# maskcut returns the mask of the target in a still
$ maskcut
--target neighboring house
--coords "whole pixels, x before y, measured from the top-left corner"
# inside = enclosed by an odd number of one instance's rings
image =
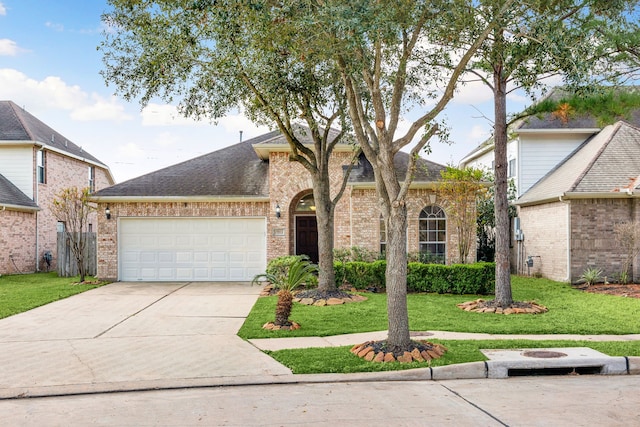
[[[50,208],[54,195],[64,188],[75,186],[81,188],[90,187],[96,190],[113,184],[114,180],[107,166],[11,101],[0,101],[0,274],[27,273],[56,267],[57,231],[63,227],[51,213]],[[50,252],[53,258],[50,266],[45,263],[43,257],[46,252]],[[96,215],[92,214],[89,223],[95,232]]]
[[[564,117],[556,112],[521,119],[510,130],[512,136],[508,144],[508,157],[509,177],[516,183],[517,193],[518,217],[512,229],[512,246],[511,259],[512,271],[518,274],[538,274],[551,279],[569,282],[577,281],[586,268],[599,264],[611,280],[620,273],[620,254],[610,250],[607,255],[596,248],[614,249],[612,229],[615,223],[633,219],[634,214],[625,214],[614,209],[607,214],[597,216],[598,226],[579,230],[574,223],[578,205],[588,203],[599,205],[613,203],[611,198],[627,199],[622,193],[611,193],[612,189],[627,185],[630,179],[636,179],[640,173],[630,156],[621,155],[629,160],[621,170],[628,174],[621,183],[615,170],[599,170],[605,179],[593,194],[581,189],[580,201],[572,200],[570,209],[564,191],[572,197],[576,196],[571,188],[578,180],[562,182],[567,186],[560,192],[553,195],[556,203],[538,199],[536,195],[557,190],[556,188],[547,188],[551,182],[548,175],[556,175],[559,167],[568,163],[585,172],[592,159],[582,155],[575,157],[587,143],[602,141],[606,134],[601,124],[591,115],[569,115]],[[494,157],[493,139],[489,139],[463,158],[460,165],[492,170]],[[640,110],[636,109],[623,118],[625,122],[624,126],[634,129],[640,125]],[[559,97],[564,93],[559,89],[551,92],[548,97]],[[627,91],[637,91],[638,87],[631,86],[622,88]],[[532,214],[535,209],[545,213],[538,217]],[[636,280],[638,277],[637,269],[640,262],[635,262],[634,267]],[[585,258],[585,252],[591,252],[591,256]],[[558,202],[561,195],[564,202]]]
[[[571,115],[564,119],[553,113],[548,113],[541,116],[533,116],[523,119],[512,125],[510,129],[511,137],[507,146],[508,177],[514,181],[518,198],[523,194],[585,141],[602,130],[602,127],[593,116],[585,115]],[[494,163],[494,151],[493,137],[481,144],[463,158],[460,162],[461,167],[469,166],[493,171]],[[640,126],[640,110],[635,110],[630,116],[623,119],[636,126]],[[561,96],[564,92],[558,89],[552,91],[547,97],[552,98]],[[638,87],[629,87],[628,90],[636,90]]]
[[[587,268],[601,268],[605,276],[614,280],[621,273],[621,264],[624,254],[614,236],[615,223],[633,221],[640,225],[640,129],[625,122],[618,122],[605,128],[595,136],[582,144],[562,162],[528,190],[517,202],[521,228],[525,239],[517,244],[522,253],[531,258],[533,265],[529,271],[551,279],[575,283]],[[631,273],[636,280],[640,279],[640,257],[635,257]]]
[[[99,191],[92,197],[99,205],[98,234],[98,277],[130,281],[199,280],[203,281],[250,280],[257,274],[264,272],[268,260],[286,254],[305,254],[317,261],[317,227],[310,175],[300,164],[289,160],[290,147],[281,133],[275,131]],[[420,159],[408,200],[408,251],[427,253],[451,263],[457,252],[453,227],[446,219],[437,194],[437,183],[444,166]],[[384,250],[386,244],[371,166],[362,156],[358,165],[350,174],[348,187],[335,210],[335,248],[359,246],[376,252]],[[332,194],[336,194],[347,166],[353,156],[353,147],[348,144],[337,144],[330,163]],[[396,158],[398,175],[404,177],[409,157],[407,153],[399,153]],[[305,143],[311,144],[306,128],[300,127],[296,135]]]

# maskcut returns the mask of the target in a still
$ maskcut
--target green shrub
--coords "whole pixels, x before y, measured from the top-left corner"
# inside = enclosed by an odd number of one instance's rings
[[[286,255],[275,258],[268,262],[264,277],[269,276],[276,281],[271,281],[275,288],[279,286],[276,284],[285,281],[289,274],[289,268],[298,262],[303,261],[309,261],[309,257],[306,255]],[[312,280],[308,285],[312,286],[317,285],[317,277],[315,277],[315,282]]]
[[[460,294],[480,294],[485,295],[493,293],[495,288],[495,264],[484,262],[469,264],[446,265],[440,264],[427,264],[416,262],[409,262],[407,273],[407,292],[426,292]],[[356,262],[335,263],[336,275],[336,282],[345,283],[359,290],[375,287],[380,290],[385,290],[385,277],[386,261],[380,260],[372,263]]]
[[[580,278],[588,287],[596,283],[601,279],[603,272],[600,268],[591,267],[584,270],[584,271]]]

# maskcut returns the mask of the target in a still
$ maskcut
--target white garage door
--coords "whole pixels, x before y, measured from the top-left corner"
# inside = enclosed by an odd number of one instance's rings
[[[119,218],[119,251],[120,281],[249,281],[257,274],[264,273],[266,266],[266,218]]]

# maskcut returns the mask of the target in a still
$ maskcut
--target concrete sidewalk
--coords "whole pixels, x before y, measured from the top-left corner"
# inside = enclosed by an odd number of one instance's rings
[[[287,338],[244,341],[236,335],[259,295],[261,289],[248,283],[133,283],[121,282],[108,285],[13,316],[0,320],[0,399],[107,392],[236,385],[340,382],[487,378],[487,364],[483,362],[413,370],[357,374],[293,375],[290,370],[265,354],[261,350],[351,345],[386,338],[386,331],[330,337]],[[569,339],[592,340],[639,340],[640,335],[614,336],[568,336],[564,335],[522,336],[434,332],[412,333],[416,338],[465,339]],[[640,358],[628,358],[630,373],[640,373]]]

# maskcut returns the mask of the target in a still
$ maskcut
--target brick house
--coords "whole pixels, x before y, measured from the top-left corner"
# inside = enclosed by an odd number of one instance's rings
[[[317,256],[317,230],[311,180],[307,172],[299,163],[289,161],[289,145],[279,132],[275,131],[99,191],[93,196],[102,214],[98,218],[98,277],[130,281],[195,280],[210,281],[247,280],[264,271],[268,260],[287,254],[307,254],[314,260]],[[427,252],[450,263],[456,255],[456,238],[442,207],[438,205],[437,184],[444,166],[421,159],[408,198],[408,252]],[[385,247],[385,233],[381,223],[371,165],[361,156],[357,167],[351,172],[347,188],[335,211],[335,248],[358,246],[377,252]],[[346,167],[353,156],[353,147],[348,144],[337,144],[330,163],[332,195],[337,193]],[[398,174],[404,175],[409,155],[400,152],[396,158]],[[312,143],[304,128],[300,128],[298,138],[305,143]]]
[[[640,225],[640,128],[621,121],[606,127],[596,135],[586,141],[517,200],[521,230],[524,238],[516,244],[521,252],[532,259],[533,266],[529,267],[529,273],[535,273],[551,279],[575,283],[586,269],[592,267],[602,269],[605,276],[614,280],[621,271],[621,265],[624,254],[614,236],[613,228],[616,223],[634,221]],[[635,258],[630,275],[637,281],[640,277],[640,257]]]
[[[10,101],[0,101],[0,274],[26,273],[56,267],[57,232],[61,226],[49,209],[55,194],[65,188],[76,186],[80,188],[90,187],[97,190],[113,184],[114,180],[107,166],[26,111]],[[48,251],[52,252],[53,258],[50,267],[43,261],[43,254]],[[90,225],[95,231],[96,217],[95,212],[90,218]]]

